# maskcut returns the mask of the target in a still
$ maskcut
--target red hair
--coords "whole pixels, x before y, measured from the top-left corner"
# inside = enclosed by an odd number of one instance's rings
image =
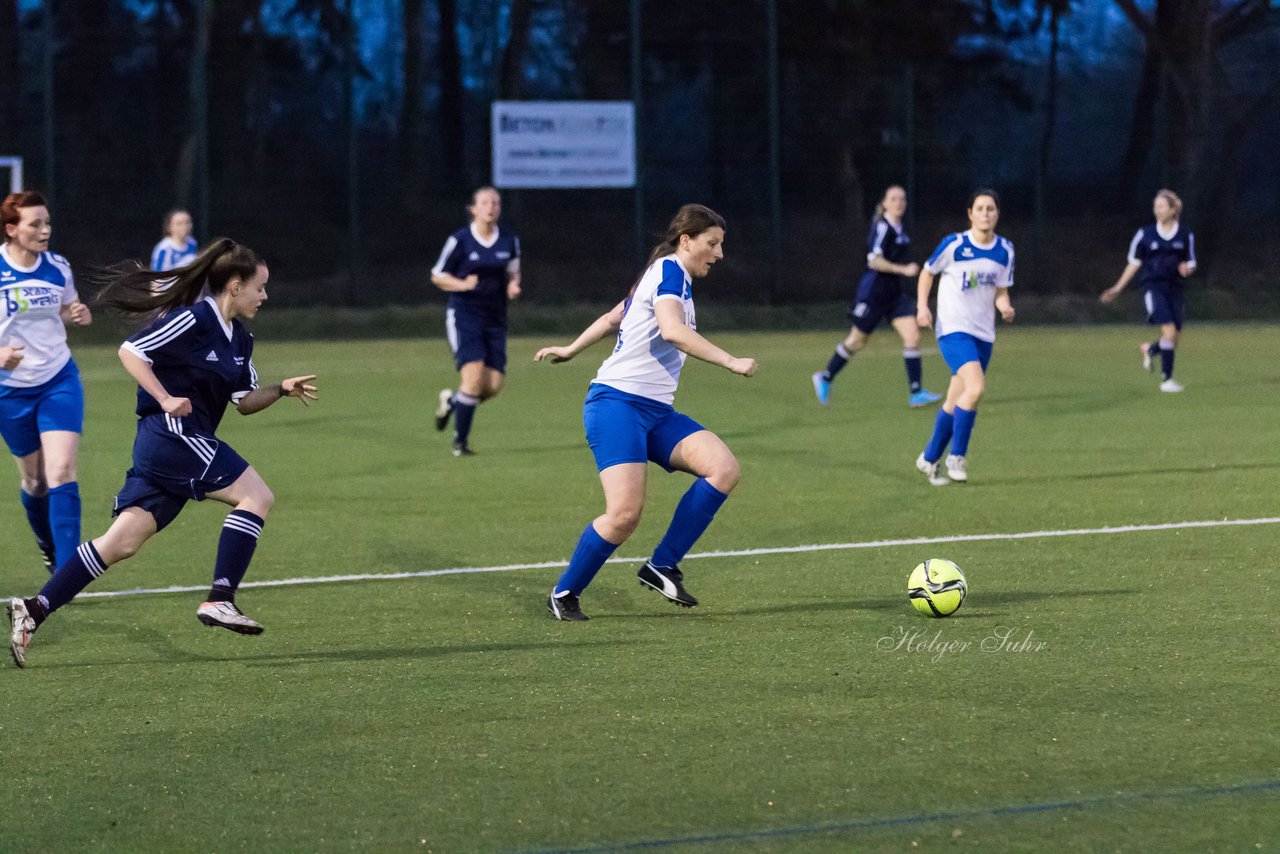
[[[45,199],[40,193],[32,191],[25,191],[8,194],[0,205],[0,228],[10,225],[17,225],[21,219],[20,209],[24,208],[42,206],[48,207]]]

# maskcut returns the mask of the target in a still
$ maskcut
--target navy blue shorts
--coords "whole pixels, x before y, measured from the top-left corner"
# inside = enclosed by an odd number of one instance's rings
[[[505,372],[507,326],[505,316],[482,310],[460,310],[452,306],[447,309],[446,318],[447,337],[458,369],[470,362],[482,362],[487,367],[500,372]]]
[[[596,461],[598,471],[620,464],[653,461],[671,473],[670,459],[673,451],[680,441],[704,428],[691,418],[675,411],[671,405],[618,390],[600,383],[592,383],[585,401],[583,416],[587,439]]]
[[[895,319],[901,317],[914,317],[916,313],[916,300],[908,295],[894,276],[894,281],[886,282],[883,278],[866,276],[860,283],[854,304],[849,313],[849,317],[854,327],[866,334],[870,335],[882,321]]]
[[[133,453],[133,466],[126,474],[125,484],[115,498],[113,516],[130,507],[137,507],[151,513],[161,530],[176,518],[188,500],[203,500],[208,493],[228,488],[249,468],[249,464],[232,448],[211,435],[187,429],[179,419],[164,415],[152,415],[139,420]]]
[[[16,457],[25,457],[41,448],[40,433],[58,431],[82,433],[84,410],[84,395],[79,373],[74,361],[69,361],[57,374],[42,385],[26,388],[0,386],[0,434],[11,453]]]
[[[956,375],[962,366],[970,362],[977,361],[985,374],[993,352],[993,343],[982,340],[968,333],[957,332],[941,336],[937,341],[941,353],[952,375]]]
[[[1153,325],[1174,324],[1179,331],[1182,327],[1184,316],[1185,293],[1183,287],[1176,286],[1172,287],[1155,287],[1147,288],[1144,293],[1144,303],[1147,314],[1147,323]]]

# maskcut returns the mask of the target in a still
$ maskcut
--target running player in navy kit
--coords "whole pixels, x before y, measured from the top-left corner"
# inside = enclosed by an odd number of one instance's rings
[[[92,312],[79,300],[71,267],[64,257],[47,250],[53,227],[45,199],[35,191],[9,194],[0,205],[5,242],[0,248],[0,435],[14,457],[20,474],[20,498],[48,572],[72,554],[80,541],[81,503],[77,475],[78,452],[84,413],[84,396],[78,369],[67,344],[66,324],[89,325]]]
[[[443,431],[452,415],[455,422],[453,456],[471,456],[469,436],[477,406],[499,394],[503,386],[506,361],[507,303],[518,298],[521,292],[520,253],[519,239],[514,233],[498,227],[502,200],[495,188],[486,186],[475,191],[468,209],[473,219],[470,225],[450,235],[430,276],[434,285],[449,294],[445,329],[460,377],[456,393],[448,389],[441,390],[436,415],[436,429]]]
[[[902,187],[894,185],[887,188],[875,211],[867,241],[867,269],[858,286],[855,304],[849,314],[853,325],[848,335],[836,348],[826,369],[813,374],[812,380],[819,403],[829,404],[831,383],[853,356],[865,346],[869,337],[882,320],[888,319],[903,341],[903,355],[908,381],[910,407],[918,407],[937,402],[941,396],[922,388],[922,369],[919,347],[920,331],[915,321],[916,303],[913,295],[904,285],[904,277],[916,277],[920,264],[910,261],[910,239],[905,230],[903,219],[907,206],[906,193]]]
[[[1103,303],[1113,302],[1137,273],[1141,271],[1147,322],[1160,327],[1160,338],[1154,342],[1141,344],[1143,368],[1149,371],[1153,368],[1153,359],[1159,354],[1162,374],[1161,392],[1178,393],[1185,388],[1173,378],[1174,354],[1184,317],[1185,288],[1184,280],[1196,270],[1194,235],[1179,224],[1183,201],[1172,190],[1162,189],[1156,195],[1153,206],[1156,222],[1138,230],[1131,242],[1127,266],[1115,284],[1102,293],[1100,298]]]
[[[119,358],[137,383],[137,429],[132,466],[114,504],[115,521],[104,535],[80,545],[34,597],[9,600],[10,650],[15,663],[22,668],[33,632],[52,614],[113,565],[134,555],[143,543],[175,519],[187,501],[211,498],[232,506],[220,535],[211,591],[196,611],[200,622],[245,634],[261,634],[263,627],[243,614],[235,604],[235,593],[246,572],[274,498],[259,473],[214,434],[229,402],[245,416],[265,409],[284,397],[317,398],[312,375],[289,378],[275,385],[259,386],[252,359],[253,339],[239,318],[253,318],[266,300],[267,266],[252,250],[223,237],[215,241],[189,265],[172,271],[173,286],[158,294],[152,287],[158,271],[137,268],[109,275],[98,301],[128,316],[156,319],[121,345]]]

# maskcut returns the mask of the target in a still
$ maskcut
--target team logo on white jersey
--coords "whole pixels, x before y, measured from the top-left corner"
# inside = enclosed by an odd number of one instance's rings
[[[16,277],[11,270],[0,271],[0,282],[9,282],[16,281]]]
[[[974,257],[973,250],[967,246],[961,248],[959,255],[965,258],[970,258]]]
[[[215,362],[219,361],[218,357],[215,351],[211,350],[204,360],[209,361]]]

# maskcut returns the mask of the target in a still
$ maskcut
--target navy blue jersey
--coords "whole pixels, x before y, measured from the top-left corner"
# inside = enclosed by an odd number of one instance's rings
[[[236,318],[226,324],[212,298],[206,298],[178,312],[161,316],[149,326],[130,337],[122,347],[150,364],[157,378],[171,396],[188,398],[192,406],[192,413],[183,419],[195,430],[209,434],[214,433],[229,403],[237,403],[257,386],[257,375],[252,362],[253,337]],[[140,418],[165,412],[150,394],[139,387],[137,397],[137,413]]]
[[[476,290],[465,292],[450,292],[449,306],[461,309],[476,307],[506,310],[508,273],[516,268],[520,254],[519,239],[513,232],[498,228],[489,241],[483,241],[477,236],[473,225],[460,229],[449,237],[433,270],[433,274],[445,273],[464,279],[473,273],[479,277]]]
[[[1180,262],[1187,262],[1195,268],[1194,235],[1179,224],[1169,236],[1162,236],[1156,223],[1138,230],[1131,242],[1128,259],[1129,263],[1141,265],[1141,281],[1145,288],[1183,284],[1183,277],[1177,272]]]
[[[871,224],[867,240],[867,258],[868,264],[877,254],[890,263],[904,265],[910,261],[910,237],[906,234],[904,226],[895,227],[882,215],[876,217]],[[901,277],[897,274],[878,271],[868,268],[863,278],[864,282],[874,278],[881,284],[900,285]]]

